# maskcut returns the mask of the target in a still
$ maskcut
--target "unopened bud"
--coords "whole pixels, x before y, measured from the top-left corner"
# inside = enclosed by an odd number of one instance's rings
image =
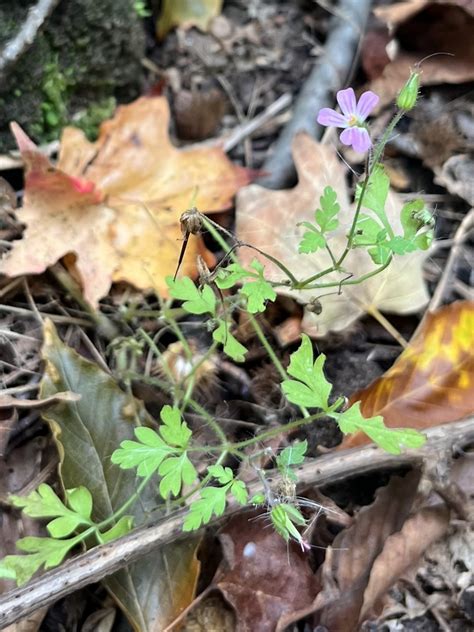
[[[398,108],[407,112],[415,107],[418,96],[419,88],[419,79],[420,71],[412,71],[408,80],[398,95],[396,103]]]

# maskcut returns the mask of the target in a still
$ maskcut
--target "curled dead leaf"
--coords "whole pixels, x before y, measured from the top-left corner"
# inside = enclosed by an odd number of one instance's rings
[[[411,567],[416,566],[423,553],[447,532],[449,524],[449,511],[446,506],[440,505],[435,507],[425,507],[407,520],[400,531],[389,536],[386,541],[382,551],[375,561],[372,567],[368,584],[365,590],[359,621],[365,620],[371,612],[379,614],[379,601],[398,578],[407,572]],[[423,533],[422,539],[419,534]]]
[[[309,564],[308,556],[292,545],[287,545],[281,537],[271,528],[265,529],[258,518],[249,520],[249,513],[231,519],[227,526],[220,532],[224,558],[215,576],[212,586],[220,591],[235,610],[239,630],[252,630],[252,632],[272,632],[283,629],[278,624],[285,614],[308,606],[312,601],[318,589],[318,583]]]
[[[41,408],[61,402],[71,402],[78,401],[81,397],[81,395],[68,391],[60,392],[50,397],[42,399],[31,400],[29,399],[21,399],[8,395],[0,395],[0,409],[13,407],[18,408],[34,409]]]
[[[329,629],[341,632],[350,632],[358,629],[358,623],[366,589],[369,582],[373,565],[383,550],[389,536],[400,531],[411,509],[416,494],[420,476],[419,472],[413,471],[403,478],[394,476],[388,485],[378,490],[375,501],[369,506],[363,508],[357,513],[354,523],[337,535],[321,569],[323,588],[315,603],[317,608],[319,602],[322,606],[319,612],[319,623]]]
[[[361,412],[365,418],[381,414],[387,427],[408,427],[420,430],[444,423],[453,422],[474,413],[474,302],[460,301],[443,307],[434,313],[428,313],[411,342],[388,371],[366,388],[352,395],[350,402],[361,401]],[[368,437],[360,432],[345,438],[339,448],[345,449],[369,443]]]

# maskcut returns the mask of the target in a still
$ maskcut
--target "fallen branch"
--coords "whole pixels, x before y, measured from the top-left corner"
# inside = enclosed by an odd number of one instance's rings
[[[3,49],[0,53],[0,79],[3,79],[9,67],[23,55],[33,43],[37,35],[40,28],[59,2],[59,0],[38,0],[37,4],[31,7],[24,22],[15,36],[6,43]]]
[[[317,113],[321,108],[333,105],[335,93],[345,85],[351,73],[359,44],[367,21],[371,6],[371,0],[341,0],[330,26],[330,30],[323,55],[319,57],[313,70],[304,84],[295,104],[292,118],[282,131],[269,157],[264,164],[263,170],[270,174],[259,179],[258,183],[272,189],[280,189],[290,184],[296,175],[291,152],[293,136],[300,131],[305,131],[315,138],[319,136],[320,127],[316,121]]]
[[[185,510],[181,510],[151,526],[138,528],[127,536],[107,544],[98,546],[72,559],[60,567],[45,574],[21,588],[5,594],[0,600],[0,629],[63,597],[128,565],[156,548],[187,536],[181,532]],[[474,417],[466,420],[433,428],[427,431],[428,441],[421,449],[408,451],[398,456],[386,453],[372,445],[365,448],[347,451],[336,451],[305,463],[297,469],[300,488],[330,484],[375,470],[407,466],[421,467],[436,460],[442,455],[450,455],[455,447],[461,448],[474,442]],[[234,503],[226,512],[226,517],[242,509]],[[255,482],[250,488],[250,495],[260,491],[260,482]]]
[[[241,141],[250,136],[258,129],[274,118],[278,114],[289,106],[292,99],[290,94],[283,94],[273,103],[268,106],[265,110],[255,117],[247,122],[240,125],[235,128],[224,141],[223,148],[225,152],[228,152],[241,142]]]

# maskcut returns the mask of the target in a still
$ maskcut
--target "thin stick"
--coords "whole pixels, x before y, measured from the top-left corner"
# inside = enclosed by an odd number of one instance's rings
[[[160,546],[165,545],[185,536],[182,532],[182,524],[186,510],[181,510],[151,526],[141,527],[124,537],[107,544],[98,546],[76,557],[58,568],[47,573],[23,587],[5,594],[0,600],[0,629],[30,614],[39,608],[44,607],[83,587],[115,572]],[[401,455],[392,455],[372,445],[365,448],[331,453],[309,461],[297,468],[299,488],[333,483],[375,470],[408,466],[419,467],[438,458],[441,453],[450,454],[455,447],[462,447],[474,441],[474,416],[463,421],[436,427],[425,431],[429,441],[419,450],[409,450]],[[250,496],[262,490],[258,480],[249,486]],[[233,502],[226,512],[226,516],[243,509]],[[266,477],[272,483],[278,480],[279,472],[272,472],[273,477]]]
[[[290,106],[292,99],[291,94],[285,93],[258,115],[249,121],[235,128],[230,134],[224,142],[223,147],[224,151],[228,152],[238,145],[241,141],[250,136],[257,130],[268,122],[283,110]]]
[[[383,314],[374,306],[367,306],[366,309],[367,313],[371,315],[374,319],[378,321],[381,326],[398,342],[402,348],[406,349],[409,345],[405,339]]]
[[[361,37],[370,12],[371,0],[340,0],[337,15],[332,20],[329,34],[325,46],[324,54],[315,61],[315,66],[304,84],[295,104],[292,118],[284,128],[275,145],[273,152],[265,162],[263,169],[271,174],[260,179],[259,184],[274,189],[280,189],[290,184],[295,175],[295,171],[291,153],[292,139],[298,131],[305,131],[315,138],[319,136],[320,129],[316,121],[317,113],[321,108],[332,105],[335,92],[344,86],[351,72]]]
[[[471,208],[462,221],[455,234],[453,241],[453,245],[444,269],[428,308],[428,312],[433,312],[441,305],[457,259],[461,252],[463,242],[467,234],[474,225],[474,208]]]
[[[23,55],[33,43],[37,35],[39,30],[60,0],[38,0],[37,4],[29,9],[27,16],[16,35],[7,42],[0,54],[0,79],[3,79],[9,67]]]

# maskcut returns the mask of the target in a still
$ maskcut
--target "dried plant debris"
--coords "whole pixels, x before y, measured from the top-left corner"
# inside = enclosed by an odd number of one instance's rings
[[[474,79],[474,41],[470,35],[474,28],[474,7],[472,3],[461,0],[448,0],[441,2],[433,2],[429,0],[410,0],[403,2],[398,2],[385,7],[379,7],[374,10],[375,14],[390,30],[391,37],[398,50],[394,58],[384,68],[381,76],[372,80],[369,87],[381,97],[381,105],[389,103],[397,94],[405,82],[408,68],[412,68],[424,58],[437,53],[449,53],[436,55],[424,61],[420,78],[422,85],[430,85],[448,83],[464,83]],[[380,40],[379,47],[386,59],[385,50],[389,44]]]
[[[303,608],[311,603],[317,591],[318,583],[311,569],[308,557],[296,546],[286,544],[282,538],[271,529],[265,529],[265,514],[255,515],[244,514],[233,518],[220,533],[224,557],[211,586],[218,589],[232,606],[237,617],[237,630],[251,630],[255,632],[270,632],[281,629],[279,622],[285,614]]]

